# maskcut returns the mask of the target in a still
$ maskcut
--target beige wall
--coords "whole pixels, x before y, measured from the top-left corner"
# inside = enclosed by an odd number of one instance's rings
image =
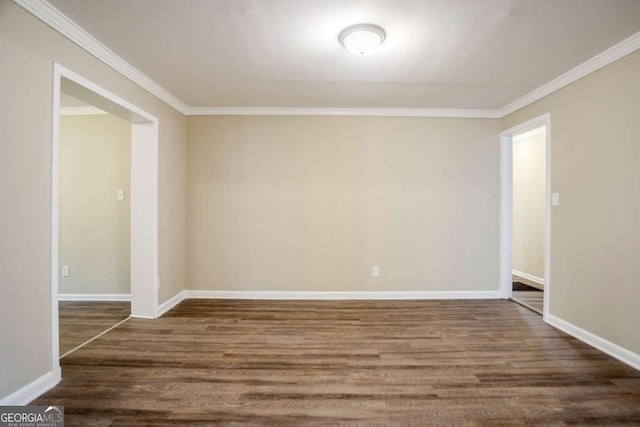
[[[543,279],[544,274],[545,209],[546,193],[546,135],[542,132],[513,142],[513,269]]]
[[[640,51],[637,51],[503,119],[503,128],[507,129],[546,112],[551,113],[551,155],[552,191],[560,193],[560,205],[552,208],[551,228],[550,313],[560,318],[636,353],[640,353],[640,306],[638,302],[640,295],[640,194],[638,187],[640,180]]]
[[[60,151],[59,187],[60,195],[59,226],[59,264],[70,266],[70,276],[59,278],[59,294],[130,294],[130,190],[131,168],[131,123],[110,114],[60,117]],[[125,201],[116,201],[116,193],[119,188],[125,191]]]
[[[341,117],[189,117],[188,135],[187,282],[188,289],[227,290],[354,291],[473,291],[498,289],[499,120]],[[381,278],[371,278],[371,266],[381,267]]]
[[[184,288],[184,207],[186,118],[176,111],[98,60],[9,0],[0,0],[0,193],[2,197],[0,204],[0,262],[2,297],[0,301],[0,399],[48,372],[51,368],[50,351],[51,340],[50,319],[51,158],[52,96],[53,62],[57,62],[159,118],[160,124],[159,168],[159,199],[160,303]]]

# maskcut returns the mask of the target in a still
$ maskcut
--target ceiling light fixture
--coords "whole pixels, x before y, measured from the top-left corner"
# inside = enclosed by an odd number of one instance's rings
[[[381,45],[387,36],[384,29],[379,26],[372,24],[363,23],[350,26],[345,28],[339,33],[338,38],[340,42],[346,49],[350,53],[357,56],[364,56],[369,54]]]

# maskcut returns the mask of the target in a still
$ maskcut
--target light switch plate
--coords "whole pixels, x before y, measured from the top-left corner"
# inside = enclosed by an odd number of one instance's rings
[[[372,269],[372,277],[376,278],[379,277],[380,277],[380,268],[378,266],[374,266]]]
[[[552,193],[552,198],[551,203],[552,201],[552,206],[559,206],[559,193]]]
[[[69,266],[63,265],[61,269],[61,273],[62,277],[69,277],[70,272],[69,271]]]
[[[124,189],[118,189],[117,192],[117,201],[123,201],[125,200],[125,196]]]

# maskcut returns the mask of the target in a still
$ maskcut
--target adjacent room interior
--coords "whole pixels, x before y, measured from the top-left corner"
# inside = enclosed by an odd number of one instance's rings
[[[4,196],[0,226],[0,268],[3,273],[0,303],[0,405],[34,405],[62,408],[68,425],[422,425],[640,425],[640,281],[640,191],[640,144],[640,0],[477,1],[291,0],[131,0],[114,3],[95,0],[0,0],[0,189]]]
[[[130,317],[130,208],[131,152],[131,123],[74,97],[64,89],[73,91],[73,86],[68,82],[61,88],[59,138],[59,256],[60,269],[58,290],[60,351],[62,357]]]
[[[547,170],[546,139],[547,131],[546,127],[542,126],[529,131],[517,134],[512,139],[513,149],[513,278],[512,299],[542,316],[544,308],[544,291],[546,207]]]

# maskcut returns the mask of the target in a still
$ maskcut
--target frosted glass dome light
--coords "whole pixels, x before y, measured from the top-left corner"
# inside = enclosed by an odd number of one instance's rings
[[[383,28],[373,24],[357,24],[345,28],[340,33],[338,37],[339,41],[346,49],[350,53],[357,56],[364,56],[369,54],[380,46],[387,36]]]

